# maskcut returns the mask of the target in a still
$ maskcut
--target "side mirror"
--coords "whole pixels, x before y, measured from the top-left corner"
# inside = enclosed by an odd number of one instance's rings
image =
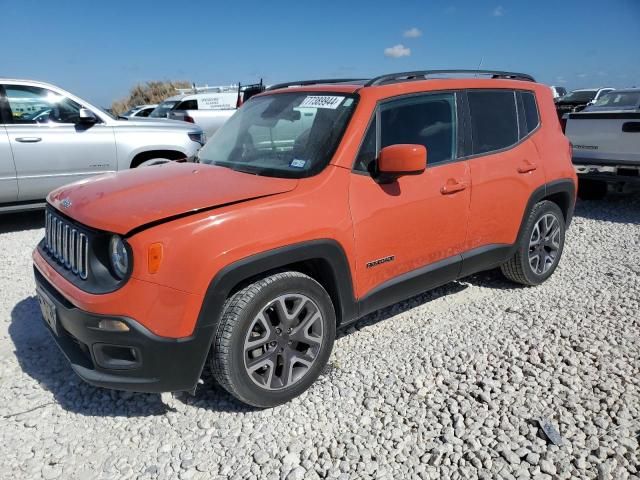
[[[385,182],[392,181],[399,177],[407,175],[418,175],[424,172],[427,164],[427,150],[423,145],[413,144],[398,144],[384,147],[380,152],[378,162],[379,179]]]
[[[82,124],[89,125],[94,124],[98,122],[98,119],[94,112],[86,108],[81,108],[79,111],[79,123]]]

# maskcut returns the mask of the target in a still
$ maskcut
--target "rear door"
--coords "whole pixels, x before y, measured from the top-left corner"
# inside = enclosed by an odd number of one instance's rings
[[[15,165],[13,159],[13,155],[4,123],[8,121],[9,115],[6,100],[2,86],[0,86],[0,204],[5,203],[13,202],[17,201],[18,192]]]
[[[82,106],[70,98],[43,87],[26,85],[6,84],[4,87],[11,117],[6,127],[15,162],[19,201],[42,200],[51,190],[68,183],[101,173],[115,171],[117,163],[115,138],[113,128],[101,122],[94,125],[84,125],[79,122],[79,111]]]
[[[540,129],[539,110],[533,93],[510,90],[468,90],[467,97],[470,131],[472,139],[472,156],[469,160],[472,186],[467,250],[505,246],[515,242],[528,201],[534,190],[545,183],[545,178],[536,147],[531,138]]]

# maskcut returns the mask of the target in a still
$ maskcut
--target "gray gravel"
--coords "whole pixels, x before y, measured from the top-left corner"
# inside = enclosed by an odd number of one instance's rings
[[[194,398],[186,394],[147,395],[116,392],[89,387],[74,375],[43,327],[35,298],[29,254],[42,235],[40,214],[0,218],[0,442],[0,478],[99,479],[153,478],[207,479],[211,478],[310,479],[400,478],[563,479],[575,478],[640,479],[640,197],[612,197],[604,201],[579,203],[560,267],[550,281],[537,288],[517,288],[504,281],[496,271],[479,274],[369,316],[337,341],[329,368],[309,392],[285,406],[263,411],[246,408],[208,382]],[[537,420],[546,417],[563,438],[560,446],[553,445],[544,435]]]

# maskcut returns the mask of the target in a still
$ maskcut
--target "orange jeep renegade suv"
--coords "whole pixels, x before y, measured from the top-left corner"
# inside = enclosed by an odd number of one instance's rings
[[[576,183],[569,144],[559,125],[550,90],[526,75],[506,71],[412,71],[364,80],[320,80],[277,85],[247,102],[202,148],[196,164],[173,164],[100,176],[61,188],[49,194],[46,212],[46,235],[33,254],[38,296],[45,321],[77,374],[92,385],[147,392],[194,390],[208,362],[218,383],[245,403],[263,407],[278,405],[304,392],[320,374],[330,355],[337,330],[370,312],[467,275],[500,266],[507,278],[526,285],[540,284],[554,272],[562,254],[566,228],[573,213]]]

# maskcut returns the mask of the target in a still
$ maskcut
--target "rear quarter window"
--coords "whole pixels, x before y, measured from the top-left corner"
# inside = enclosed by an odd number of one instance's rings
[[[471,118],[472,142],[472,154],[483,154],[504,149],[513,145],[519,141],[518,123],[515,96],[515,92],[511,90],[469,90],[468,95],[468,100]]]
[[[535,94],[531,92],[522,91],[524,92],[517,92],[523,102],[521,103],[524,113],[524,125],[521,126],[521,138],[527,135],[537,128],[540,122],[539,118],[539,114],[536,101]]]

